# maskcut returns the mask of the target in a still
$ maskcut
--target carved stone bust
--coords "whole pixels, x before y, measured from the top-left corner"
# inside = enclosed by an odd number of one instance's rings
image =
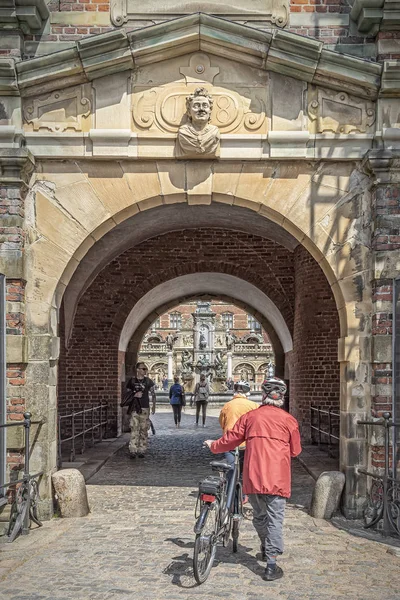
[[[219,150],[220,138],[220,133],[218,127],[210,124],[213,101],[211,96],[205,88],[197,88],[194,93],[186,98],[187,116],[188,121],[179,128],[176,147],[176,157],[189,158],[216,157]]]

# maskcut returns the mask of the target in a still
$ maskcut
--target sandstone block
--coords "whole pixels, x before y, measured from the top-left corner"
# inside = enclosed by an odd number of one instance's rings
[[[345,476],[342,472],[336,471],[322,472],[317,480],[314,488],[310,511],[312,517],[324,519],[330,519],[334,513],[338,510],[340,499],[345,483]]]
[[[85,481],[79,470],[75,469],[62,469],[52,475],[52,481],[60,510],[61,516],[65,518],[86,516],[90,511],[88,503]]]

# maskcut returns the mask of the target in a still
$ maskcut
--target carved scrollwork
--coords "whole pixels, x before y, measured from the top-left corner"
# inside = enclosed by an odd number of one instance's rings
[[[121,27],[125,23],[127,22],[128,18],[128,13],[127,0],[112,0],[110,7],[110,16],[112,24],[117,27]]]
[[[366,133],[375,121],[376,112],[374,104],[368,101],[353,97],[344,92],[335,92],[328,90],[323,90],[319,88],[310,93],[311,99],[308,105],[308,114],[316,133],[330,132],[348,134],[352,132]]]
[[[186,112],[186,97],[194,91],[193,85],[188,86],[183,83],[169,85],[154,89],[141,91],[137,88],[134,89],[132,110],[134,122],[139,131],[156,130],[175,134],[183,123],[183,119]],[[222,134],[240,131],[246,131],[266,133],[267,122],[264,103],[257,98],[249,99],[232,90],[208,86],[208,90],[212,95],[214,102],[211,117],[211,124],[217,126]],[[259,111],[253,109],[258,105]],[[251,104],[253,110],[249,109]]]
[[[57,133],[72,129],[76,131],[83,131],[83,121],[90,116],[91,112],[90,86],[81,85],[62,91],[59,90],[49,95],[42,95],[35,98],[28,98],[23,107],[23,114],[25,123],[31,126],[34,131],[38,131],[44,129]]]

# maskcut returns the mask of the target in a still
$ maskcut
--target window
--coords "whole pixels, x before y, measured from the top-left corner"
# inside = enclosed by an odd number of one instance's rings
[[[258,322],[253,316],[249,315],[247,316],[248,324],[248,328],[255,331],[261,331],[261,326]]]
[[[233,319],[233,313],[226,312],[228,313],[222,313],[222,319],[223,325],[226,329],[230,329],[233,328],[234,324]]]
[[[152,329],[159,329],[161,328],[160,317],[156,319],[153,324]]]
[[[170,314],[170,328],[177,329],[181,328],[182,324],[182,317],[181,313],[177,312]]]

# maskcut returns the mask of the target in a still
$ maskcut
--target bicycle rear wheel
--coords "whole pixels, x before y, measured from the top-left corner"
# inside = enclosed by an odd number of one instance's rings
[[[193,562],[193,567],[195,580],[199,584],[203,583],[209,576],[216,553],[217,542],[219,503],[215,500],[214,507],[209,507],[202,531],[196,535],[195,540]]]

